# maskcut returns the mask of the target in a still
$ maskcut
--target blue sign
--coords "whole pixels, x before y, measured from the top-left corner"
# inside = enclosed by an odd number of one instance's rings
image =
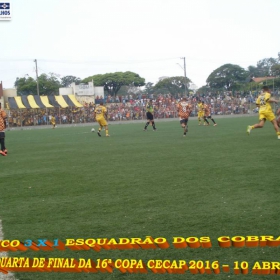
[[[0,3],[0,9],[10,9],[10,3]]]

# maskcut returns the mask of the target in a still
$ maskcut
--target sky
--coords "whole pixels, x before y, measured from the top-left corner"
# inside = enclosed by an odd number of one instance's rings
[[[280,49],[279,23],[280,5],[280,0],[92,0],[11,0],[12,21],[0,21],[0,32],[1,36],[0,51],[0,80],[5,88],[13,88],[17,77],[21,78],[30,76],[36,78],[35,58],[37,60],[38,74],[46,74],[53,73],[61,77],[71,75],[83,79],[89,76],[106,73],[131,71],[137,73],[148,82],[156,83],[160,77],[184,76],[184,56],[186,65],[186,76],[198,87],[205,85],[208,77],[214,70],[227,63],[236,64],[246,69],[251,65],[256,66],[258,61],[270,57],[276,58]]]

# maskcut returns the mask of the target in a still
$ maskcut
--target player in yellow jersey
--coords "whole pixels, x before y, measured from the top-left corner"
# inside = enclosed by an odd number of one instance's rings
[[[271,103],[278,103],[278,101],[271,97],[270,91],[268,87],[264,85],[262,93],[258,96],[256,103],[256,106],[259,107],[259,123],[256,124],[251,126],[250,125],[247,127],[247,131],[248,135],[249,135],[252,129],[258,128],[262,128],[267,120],[271,122],[277,134],[278,139],[280,140],[280,133],[278,125],[274,114],[271,107]]]
[[[94,112],[94,116],[97,122],[99,123],[98,136],[101,137],[101,131],[104,126],[105,128],[106,137],[108,137],[110,136],[108,130],[108,125],[106,120],[107,118],[107,110],[105,106],[104,107],[103,102],[100,102],[100,105],[96,107]]]
[[[53,130],[56,126],[56,121],[54,116],[52,116],[51,119],[50,123],[51,123],[53,127],[52,126]]]
[[[202,119],[204,119],[204,115],[203,104],[201,100],[200,99],[197,105],[198,111],[198,122],[200,126],[201,124]]]

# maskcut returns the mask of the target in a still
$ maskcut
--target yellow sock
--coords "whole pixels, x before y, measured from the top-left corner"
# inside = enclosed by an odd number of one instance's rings
[[[109,134],[108,130],[105,130],[107,136],[108,134],[109,136]]]

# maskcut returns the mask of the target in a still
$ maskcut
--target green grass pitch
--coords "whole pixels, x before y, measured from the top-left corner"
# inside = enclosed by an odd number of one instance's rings
[[[63,241],[68,238],[102,238],[139,237],[143,239],[147,236],[167,238],[171,245],[169,249],[131,250],[72,251],[68,249],[64,251],[36,252],[32,251],[9,253],[10,256],[25,257],[39,257],[90,258],[94,260],[99,258],[148,260],[153,259],[218,261],[222,264],[230,264],[231,272],[210,275],[192,274],[188,271],[184,274],[155,274],[150,271],[146,274],[123,274],[116,270],[112,273],[52,273],[26,272],[16,274],[17,279],[25,280],[46,279],[134,279],[156,279],[160,280],[179,279],[226,279],[230,278],[249,279],[271,279],[271,275],[252,275],[250,269],[256,261],[279,261],[279,247],[233,248],[220,248],[216,239],[221,236],[258,236],[267,235],[280,236],[279,196],[280,192],[279,165],[280,144],[271,124],[267,123],[263,129],[253,130],[249,137],[246,133],[247,125],[257,123],[256,117],[217,118],[218,127],[199,126],[196,119],[190,119],[188,136],[183,138],[183,132],[178,121],[156,122],[157,131],[153,132],[150,125],[147,132],[143,131],[144,123],[109,125],[110,137],[105,138],[105,131],[100,138],[96,133],[90,132],[91,126],[50,129],[26,130],[14,130],[6,132],[6,145],[9,152],[8,157],[0,157],[1,173],[1,182],[0,211],[5,239],[15,240],[59,239]],[[172,245],[172,238],[177,236],[184,237],[195,237],[210,236],[213,248],[175,249]],[[234,261],[248,261],[250,274],[237,276],[233,274]]]

